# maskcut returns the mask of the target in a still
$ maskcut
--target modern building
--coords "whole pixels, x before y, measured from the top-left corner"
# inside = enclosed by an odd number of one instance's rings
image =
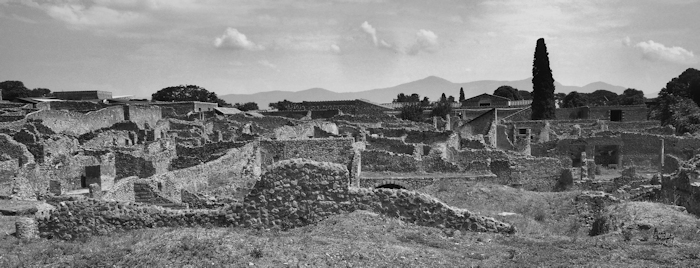
[[[65,100],[103,100],[112,98],[112,92],[106,91],[59,91],[51,93],[58,99]]]

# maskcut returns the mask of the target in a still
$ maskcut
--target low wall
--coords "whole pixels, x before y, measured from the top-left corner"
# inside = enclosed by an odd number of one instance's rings
[[[397,154],[385,151],[370,150],[366,150],[361,153],[362,164],[361,165],[361,171],[378,172],[399,172],[403,173],[410,172],[418,172],[420,169],[420,162],[411,155],[403,154]]]
[[[452,207],[430,196],[412,191],[383,189],[366,189],[349,187],[350,180],[348,171],[344,166],[334,163],[322,163],[301,159],[293,159],[279,162],[273,165],[256,184],[252,191],[247,195],[243,204],[231,206],[220,210],[196,210],[176,211],[130,203],[109,202],[92,200],[64,202],[51,212],[50,217],[38,220],[41,237],[52,237],[64,239],[72,239],[94,235],[104,235],[127,230],[158,227],[223,226],[272,227],[278,226],[283,229],[304,226],[318,222],[331,215],[350,212],[360,209],[369,210],[419,225],[468,231],[513,233],[517,230],[513,226],[498,221],[492,218],[479,216],[466,210]]]
[[[118,122],[124,121],[124,110],[122,106],[113,106],[84,114],[79,112],[56,110],[41,110],[27,114],[27,119],[35,119],[42,120],[43,124],[56,133],[62,133],[77,136],[100,129],[109,127]]]
[[[407,144],[399,138],[387,138],[379,137],[373,138],[375,137],[367,136],[366,139],[367,145],[367,149],[374,150],[382,150],[402,154],[413,154],[414,149],[414,145]]]
[[[322,139],[294,140],[260,140],[261,161],[263,170],[275,163],[275,162],[295,158],[300,158],[337,163],[349,167],[352,161],[354,155],[352,145],[355,139],[349,138],[326,138]]]

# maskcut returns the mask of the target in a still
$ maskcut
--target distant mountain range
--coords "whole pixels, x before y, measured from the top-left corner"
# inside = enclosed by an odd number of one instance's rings
[[[432,101],[438,100],[442,93],[453,96],[458,100],[460,88],[464,89],[465,97],[469,98],[484,93],[492,94],[499,86],[508,85],[521,90],[532,91],[532,84],[530,78],[514,81],[504,81],[484,80],[462,83],[455,83],[436,76],[430,76],[423,79],[391,87],[374,89],[364,91],[343,93],[335,92],[321,88],[313,88],[296,92],[288,91],[270,91],[251,94],[229,94],[218,97],[230,103],[237,103],[256,102],[263,110],[270,103],[285,100],[296,102],[305,101],[348,100],[360,98],[365,99],[378,103],[387,103],[395,99],[398,94],[403,93],[409,95],[417,92],[422,98],[426,96]],[[599,89],[608,90],[619,94],[627,88],[600,82],[591,83],[582,87],[574,86],[565,86],[555,81],[556,92],[568,93],[574,91],[585,93],[589,93]]]

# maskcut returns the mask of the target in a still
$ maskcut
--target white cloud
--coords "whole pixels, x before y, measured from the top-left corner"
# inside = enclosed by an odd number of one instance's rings
[[[277,65],[274,64],[267,60],[262,60],[258,61],[258,63],[259,64],[266,67],[273,69],[277,69]]]
[[[408,49],[407,53],[410,55],[414,55],[422,51],[433,53],[433,52],[437,51],[438,47],[438,36],[433,32],[428,30],[420,29],[416,34],[416,43]]]
[[[378,41],[376,31],[376,29],[370,25],[366,20],[364,23],[362,23],[361,27],[364,32],[368,34],[372,37],[373,44],[376,46],[378,45]]]
[[[631,42],[632,42],[630,37],[628,36],[626,36],[626,37],[622,39],[622,43],[623,45],[628,47],[631,46]]]
[[[248,50],[253,51],[258,50],[262,50],[265,48],[263,46],[256,44],[248,39],[244,34],[239,32],[237,29],[229,27],[222,36],[218,37],[214,40],[214,46],[218,48],[224,49],[243,50]]]
[[[330,46],[330,50],[335,53],[340,53],[341,51],[340,47],[336,44],[331,44]]]
[[[44,7],[47,14],[53,18],[67,23],[71,26],[77,28],[89,27],[93,26],[97,27],[118,26],[124,26],[139,21],[143,21],[147,19],[139,13],[128,11],[121,11],[101,6],[96,6],[88,7],[78,4],[70,4],[66,5],[58,5],[46,6]]]
[[[650,40],[644,42],[640,42],[634,45],[634,47],[640,50],[644,58],[650,60],[658,60],[682,64],[691,64],[697,62],[694,53],[681,47],[673,46],[675,47],[668,47],[660,43],[655,42]]]

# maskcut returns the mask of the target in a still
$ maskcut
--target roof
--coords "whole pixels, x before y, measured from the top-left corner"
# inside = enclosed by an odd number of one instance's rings
[[[213,109],[218,113],[225,115],[229,115],[238,114],[242,112],[242,111],[236,108],[217,107]]]
[[[465,102],[479,98],[486,96],[488,97],[497,99],[505,101],[510,101],[510,99],[503,97],[489,94],[485,93],[483,93],[483,94],[472,97],[463,101],[464,102]]]
[[[49,98],[32,98],[29,97],[25,98],[16,98],[16,100],[27,103],[38,104],[36,103],[49,102],[60,102],[65,101],[65,100]]]

